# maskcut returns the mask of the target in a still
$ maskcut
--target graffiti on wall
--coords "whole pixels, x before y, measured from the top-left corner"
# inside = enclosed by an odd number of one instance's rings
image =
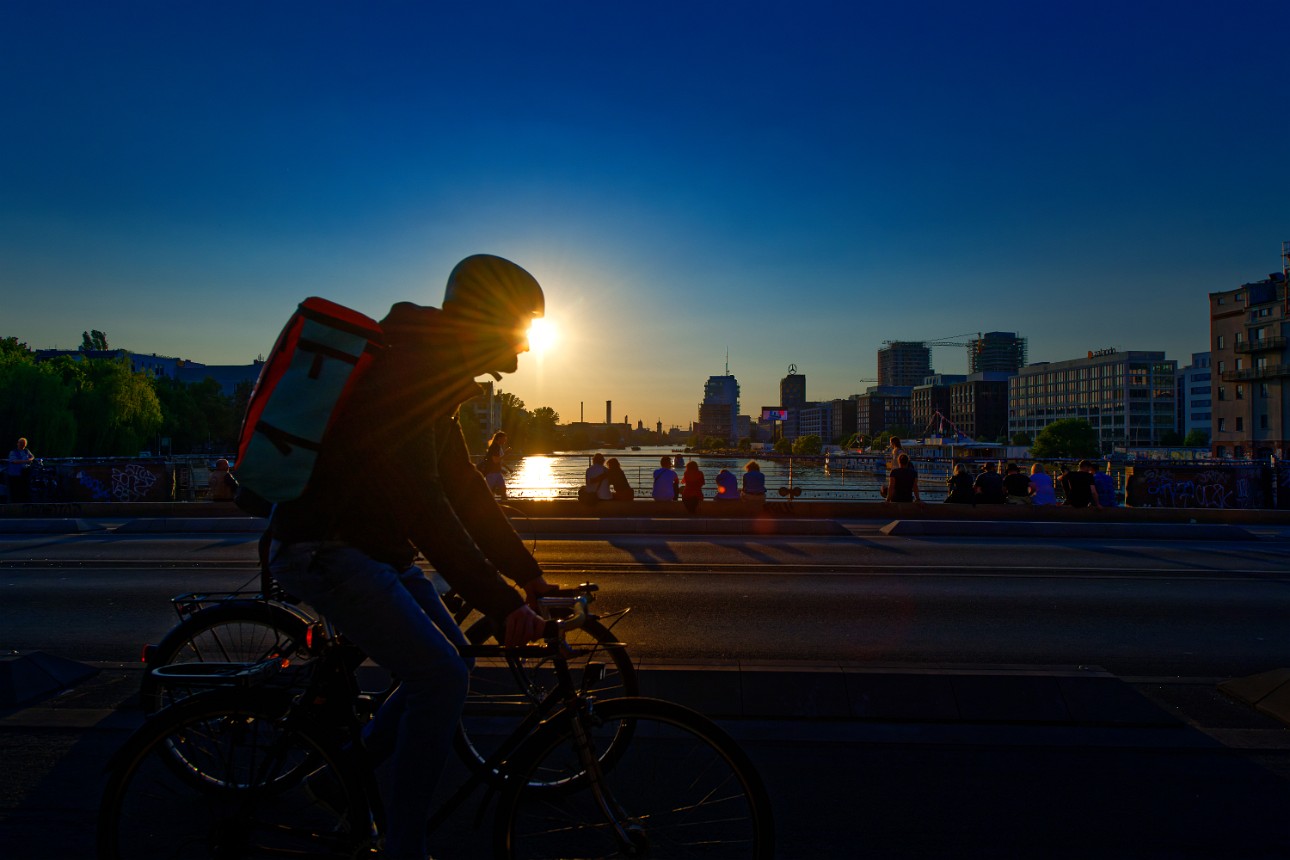
[[[1207,509],[1247,509],[1261,507],[1263,503],[1262,476],[1259,468],[1194,468],[1159,466],[1133,468],[1128,482],[1127,503],[1132,507],[1198,508]]]
[[[76,501],[101,502],[119,502],[168,501],[171,495],[167,469],[163,463],[119,463],[87,465],[77,467],[73,475],[71,494]]]

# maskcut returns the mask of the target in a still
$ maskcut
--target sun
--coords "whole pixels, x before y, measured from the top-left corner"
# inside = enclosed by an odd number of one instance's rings
[[[552,349],[558,339],[558,333],[553,323],[545,318],[537,318],[532,323],[527,333],[530,349],[535,356],[539,356]]]

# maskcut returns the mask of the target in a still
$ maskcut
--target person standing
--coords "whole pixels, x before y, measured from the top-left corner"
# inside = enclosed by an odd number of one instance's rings
[[[505,446],[507,435],[504,431],[498,430],[491,438],[488,444],[486,452],[479,465],[479,470],[484,474],[487,485],[495,496],[506,498],[507,493],[502,460],[506,453]]]
[[[705,483],[705,479],[695,460],[691,460],[686,465],[681,482],[681,499],[687,510],[692,514],[696,512],[699,504],[703,498],[702,488]]]
[[[897,468],[893,469],[888,476],[887,490],[885,494],[885,501],[891,503],[898,503],[921,502],[916,471],[912,468],[908,454],[902,452],[899,456]]]
[[[653,474],[652,493],[652,498],[657,501],[674,501],[678,498],[679,490],[679,480],[677,474],[672,467],[672,459],[668,456],[662,456],[660,460],[660,468],[655,470]]]
[[[383,856],[399,860],[426,860],[426,822],[467,694],[470,671],[459,650],[466,639],[415,560],[418,552],[472,605],[495,621],[505,646],[520,646],[542,636],[545,623],[528,605],[553,588],[507,518],[471,459],[456,415],[460,405],[481,394],[476,377],[515,372],[520,354],[528,350],[527,327],[544,312],[544,296],[534,277],[507,259],[477,254],[461,261],[450,274],[441,309],[399,301],[380,323],[386,344],[348,391],[322,441],[309,483],[301,497],[275,505],[271,520],[270,571],[283,586],[331,620],[372,659],[400,681],[365,730],[365,745],[374,763],[390,762],[382,774],[387,823]],[[524,589],[522,595],[502,575]]]
[[[886,458],[886,464],[888,472],[900,467],[900,463],[899,459],[902,454],[905,454],[900,437],[892,436],[889,441],[889,448]]]
[[[1034,506],[1052,506],[1057,504],[1055,489],[1052,476],[1047,473],[1044,466],[1040,463],[1033,463],[1029,483],[1029,490]]]
[[[15,503],[30,502],[30,469],[35,458],[28,448],[28,440],[23,436],[17,440],[15,449],[9,452],[7,467],[7,474],[9,489],[9,501]]]

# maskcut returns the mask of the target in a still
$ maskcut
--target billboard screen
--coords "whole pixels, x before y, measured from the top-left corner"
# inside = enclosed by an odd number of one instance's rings
[[[763,421],[788,421],[788,410],[784,409],[777,409],[763,408],[761,417]]]

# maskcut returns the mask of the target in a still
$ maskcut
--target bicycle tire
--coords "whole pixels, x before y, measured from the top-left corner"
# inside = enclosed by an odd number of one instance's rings
[[[150,860],[154,858],[256,858],[288,855],[351,858],[376,845],[372,814],[361,781],[343,754],[337,752],[328,735],[307,722],[286,717],[289,699],[270,690],[216,690],[189,697],[149,719],[111,761],[99,811],[96,838],[100,860]],[[184,746],[193,770],[186,775],[176,768],[175,746]],[[330,784],[326,802],[319,800],[310,790],[321,781]],[[301,763],[310,762],[307,775]]]
[[[521,722],[556,687],[556,677],[550,658],[511,659],[506,666],[497,661],[487,665],[477,665],[471,675],[471,687],[453,744],[459,756],[472,770],[499,785],[502,777],[498,768],[486,769],[487,760],[512,734]],[[569,660],[576,684],[581,684],[590,664],[601,663],[602,676],[598,682],[587,682],[583,692],[601,699],[631,697],[639,694],[638,675],[626,648],[616,641],[611,631],[594,619],[588,619],[583,626],[566,634],[568,643],[579,653]],[[626,723],[619,725],[604,753],[630,742],[632,727]],[[541,781],[543,785],[557,784],[553,781]]]
[[[646,698],[624,698],[594,704],[590,717],[563,711],[532,735],[520,750],[497,806],[494,828],[494,856],[503,860],[537,860],[543,858],[667,857],[671,860],[731,858],[769,860],[774,856],[774,822],[769,796],[752,762],[730,736],[704,716],[674,703]],[[601,758],[600,776],[588,776],[572,752],[577,727],[586,725],[593,745],[599,742],[603,725],[628,721],[635,727],[632,742]],[[533,772],[554,767],[580,771],[558,791],[534,789]],[[597,788],[605,788],[616,809],[614,819],[632,840],[626,853],[596,798]]]
[[[299,661],[308,657],[305,647],[306,634],[310,621],[300,610],[283,603],[258,600],[230,600],[200,609],[172,628],[149,655],[147,669],[187,662],[255,663],[273,656]],[[140,702],[145,712],[152,714],[190,694],[178,685],[164,685],[146,670],[140,683]]]

